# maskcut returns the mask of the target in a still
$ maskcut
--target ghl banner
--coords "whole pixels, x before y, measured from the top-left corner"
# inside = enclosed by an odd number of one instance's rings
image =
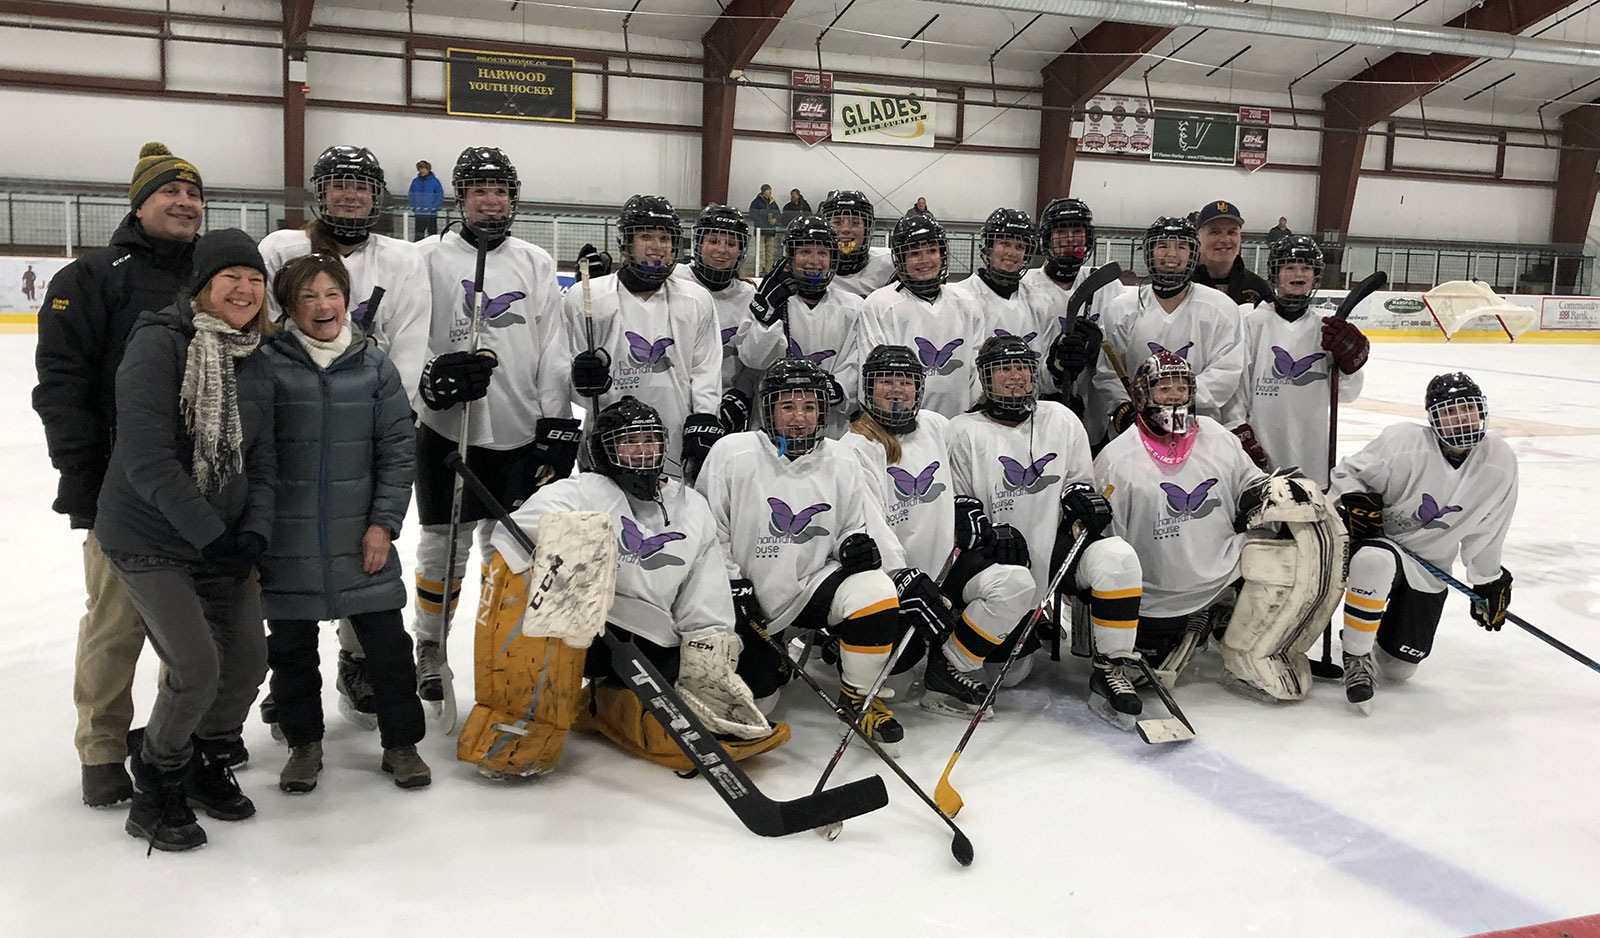
[[[835,85],[833,93],[832,140],[838,142],[933,148],[935,140],[935,108],[925,89],[883,85],[864,86],[856,85]]]
[[[1268,164],[1269,126],[1271,119],[1271,108],[1240,106],[1239,111],[1239,123],[1238,164],[1251,172]]]
[[[831,91],[833,84],[833,74],[829,72],[791,70],[791,131],[809,146],[813,146],[829,138],[831,130]]]

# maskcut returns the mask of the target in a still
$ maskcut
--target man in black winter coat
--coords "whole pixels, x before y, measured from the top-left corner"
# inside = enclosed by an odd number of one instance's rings
[[[194,243],[203,218],[203,190],[199,170],[157,142],[144,145],[129,188],[131,211],[112,236],[110,246],[85,253],[52,278],[38,313],[37,383],[32,404],[43,420],[51,462],[60,475],[54,510],[68,516],[72,528],[86,531],[83,559],[88,600],[79,628],[73,694],[78,714],[75,742],[82,766],[83,802],[97,808],[127,800],[133,793],[123,763],[127,755],[126,734],[133,720],[132,683],[145,632],[124,588],[111,569],[93,533],[97,501],[111,453],[115,429],[115,379],[128,335],[140,313],[168,307],[191,275]]]
[[[1274,300],[1272,289],[1266,281],[1248,269],[1240,256],[1242,217],[1232,202],[1217,200],[1207,204],[1198,212],[1197,225],[1200,248],[1200,261],[1191,277],[1191,282],[1212,287],[1225,293],[1236,303],[1253,305]]]

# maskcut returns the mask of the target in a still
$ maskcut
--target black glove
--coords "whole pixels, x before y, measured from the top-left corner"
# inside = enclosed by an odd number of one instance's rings
[[[1026,567],[1030,567],[1030,558],[1027,543],[1020,531],[1010,524],[998,524],[993,527],[994,539],[990,555],[995,564],[1005,564]]]
[[[1511,594],[1512,575],[1502,567],[1501,575],[1495,580],[1489,583],[1472,586],[1473,591],[1483,600],[1483,604],[1473,603],[1470,608],[1472,619],[1488,631],[1500,631],[1504,623]]]
[[[1113,436],[1119,435],[1127,430],[1135,422],[1135,411],[1131,401],[1120,401],[1111,416]]]
[[[1358,328],[1347,320],[1336,317],[1329,317],[1323,320],[1321,346],[1333,355],[1340,372],[1349,376],[1360,369],[1367,359],[1370,348],[1369,340]]]
[[[1112,510],[1106,498],[1089,482],[1075,482],[1064,486],[1060,497],[1061,529],[1071,532],[1073,524],[1081,522],[1088,537],[1092,542],[1112,521]]]
[[[425,365],[420,381],[421,394],[428,407],[435,410],[444,410],[456,404],[478,400],[487,394],[492,371],[498,364],[498,359],[492,353],[484,354],[460,350],[439,354]]]
[[[695,413],[686,418],[682,435],[681,457],[684,476],[691,484],[697,476],[701,466],[714,444],[726,434],[718,417],[709,414]]]
[[[613,383],[609,370],[612,358],[604,348],[581,352],[573,358],[571,377],[574,388],[579,394],[588,397],[596,397],[607,392]]]
[[[755,623],[765,627],[766,618],[757,598],[752,581],[746,578],[730,579],[730,589],[735,611],[736,623]]]
[[[572,472],[580,447],[582,435],[580,420],[572,418],[546,418],[539,419],[536,423],[532,456],[534,461],[540,465],[537,474],[541,486],[555,480],[567,478]]]
[[[846,574],[855,574],[881,568],[881,559],[877,545],[869,534],[858,532],[845,538],[836,550],[836,558]]]
[[[1055,339],[1050,348],[1046,363],[1048,370],[1058,387],[1065,388],[1075,381],[1082,371],[1096,360],[1104,336],[1097,324],[1081,316],[1073,324],[1070,330],[1064,332]]]
[[[267,544],[263,537],[253,532],[246,532],[236,535],[225,531],[202,549],[202,555],[206,563],[222,574],[243,578],[254,568],[265,551]]]
[[[957,495],[954,500],[955,504],[955,546],[965,553],[984,550],[993,542],[994,532],[982,501],[970,495]]]
[[[609,253],[599,251],[594,245],[586,243],[579,251],[575,265],[575,270],[581,278],[581,269],[587,265],[591,279],[604,276],[610,272],[612,267],[612,259]]]
[[[1343,494],[1339,502],[1339,513],[1344,521],[1350,541],[1378,537],[1384,533],[1383,504],[1382,496],[1376,492],[1356,491]]]
[[[930,648],[937,648],[956,626],[955,613],[937,585],[918,568],[906,568],[895,573],[892,577],[899,599],[900,616],[903,625],[914,625],[927,642]]]
[[[845,400],[845,393],[842,386],[833,374],[824,372],[828,383],[828,403],[831,408],[837,408],[842,406]]]
[[[58,493],[51,510],[68,516],[74,528],[92,528],[97,509],[97,500],[104,473],[104,465],[96,471],[63,471],[58,484]]]
[[[770,326],[785,315],[787,300],[795,291],[787,258],[783,258],[764,277],[749,306],[752,315],[762,326]]]
[[[1243,423],[1232,429],[1233,434],[1238,438],[1246,453],[1255,465],[1263,471],[1271,472],[1272,468],[1270,460],[1258,440],[1252,427],[1247,423]]]
[[[726,433],[735,433],[745,431],[749,426],[751,401],[748,395],[736,389],[731,389],[723,393],[719,406],[718,416],[719,422]]]

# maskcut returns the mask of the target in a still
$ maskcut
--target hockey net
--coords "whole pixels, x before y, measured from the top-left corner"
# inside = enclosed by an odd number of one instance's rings
[[[1423,295],[1423,301],[1448,340],[1476,320],[1487,318],[1493,320],[1512,342],[1537,324],[1538,314],[1531,308],[1510,303],[1480,281],[1451,281],[1439,285]]]

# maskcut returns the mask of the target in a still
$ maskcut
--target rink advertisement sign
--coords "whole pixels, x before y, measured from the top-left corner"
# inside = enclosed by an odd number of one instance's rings
[[[832,141],[837,142],[932,148],[935,141],[935,107],[926,89],[886,85],[851,85],[834,85],[832,99]]]
[[[565,122],[575,122],[574,83],[575,59],[552,56],[537,56],[449,47],[446,60],[447,112],[452,115],[508,119]]]
[[[1540,316],[1537,328],[1541,330],[1562,331],[1583,331],[1600,330],[1600,299],[1592,297],[1547,297],[1542,297],[1539,305]]]
[[[1271,108],[1240,106],[1238,117],[1238,165],[1251,173],[1267,165],[1271,116]]]
[[[37,315],[52,278],[73,259],[63,257],[0,256],[0,316],[31,317]],[[19,318],[23,323],[32,319]],[[67,312],[64,307],[57,312]]]
[[[1196,163],[1231,166],[1236,164],[1238,129],[1238,114],[1156,109],[1153,123],[1151,159],[1157,161]]]
[[[1082,133],[1078,141],[1078,150],[1086,152],[1125,154],[1147,157],[1151,154],[1153,110],[1149,99],[1119,95],[1095,95],[1087,104]]]
[[[831,92],[833,85],[833,73],[810,70],[791,70],[791,131],[809,146],[813,146],[829,138],[831,134]]]

